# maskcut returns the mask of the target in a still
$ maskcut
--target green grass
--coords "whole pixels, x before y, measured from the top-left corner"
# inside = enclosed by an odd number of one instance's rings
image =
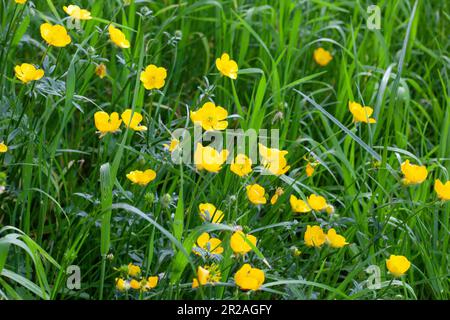
[[[433,189],[434,179],[449,180],[450,160],[449,37],[449,9],[446,1],[381,1],[381,30],[369,30],[366,25],[368,1],[295,1],[291,0],[229,1],[129,1],[73,1],[91,12],[94,19],[82,23],[82,31],[71,30],[72,43],[64,48],[48,47],[40,36],[39,26],[46,21],[65,25],[64,0],[33,1],[18,7],[13,0],[0,0],[0,139],[10,147],[7,153],[0,154],[0,172],[7,175],[0,197],[0,299],[220,299],[450,299],[449,269],[450,204],[439,201]],[[280,148],[290,151],[287,157],[291,168],[284,177],[266,176],[253,172],[249,178],[239,178],[226,166],[217,174],[196,171],[193,165],[174,164],[164,146],[178,127],[194,131],[187,111],[196,110],[209,99],[228,110],[230,129],[280,129]],[[220,283],[194,290],[190,287],[198,266],[207,263],[190,251],[198,236],[206,231],[223,240],[224,253],[219,263],[223,275]],[[99,139],[94,124],[95,111],[120,112],[128,108],[143,113],[147,131],[139,133],[128,130]],[[131,262],[140,265],[145,275],[160,275],[160,284],[149,292],[121,294],[115,290],[116,269]],[[334,228],[352,244],[340,249],[306,247],[303,238],[307,224]],[[289,206],[289,195],[306,196],[314,192],[327,198],[337,211],[331,217],[324,213],[295,215]],[[234,285],[233,277],[244,261],[265,271],[266,279],[261,291],[243,293]],[[234,258],[228,242],[236,224],[258,237],[257,246],[244,257]],[[168,77],[161,91],[145,91],[138,76],[149,63],[167,68]],[[257,207],[248,201],[244,186],[257,181],[271,196],[278,186],[285,191],[276,204]],[[428,180],[417,186],[402,186],[400,164],[406,159],[428,166]],[[45,78],[24,86],[14,75],[14,66],[27,61],[45,69]],[[350,99],[373,107],[377,124],[354,124],[347,106]],[[388,273],[385,262],[390,254],[405,255],[413,264],[405,276],[396,280]],[[226,51],[240,65],[237,81],[219,75],[214,60]],[[198,204],[210,201],[226,213],[222,224],[202,223],[198,215]],[[132,185],[125,175],[132,170],[154,168],[158,177],[145,187]],[[111,21],[123,30],[131,43],[131,49],[123,50],[109,42],[107,26]],[[81,269],[81,290],[66,289],[66,267],[77,264]],[[332,52],[333,60],[324,68],[313,61],[313,51],[320,46]],[[382,289],[368,289],[368,266],[380,266]],[[305,155],[321,162],[312,177],[305,176]],[[95,75],[95,65],[104,62],[109,74],[102,80]],[[294,256],[293,246],[302,252]]]

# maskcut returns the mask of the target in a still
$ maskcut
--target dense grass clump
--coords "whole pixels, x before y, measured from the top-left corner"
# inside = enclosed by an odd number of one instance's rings
[[[186,1],[78,0],[71,3],[60,0],[0,0],[0,149],[0,299],[444,299],[450,299],[449,267],[450,207],[450,181],[449,10],[447,1],[378,1],[380,29],[370,27],[375,12],[371,1],[217,0]],[[200,128],[224,138],[228,129],[254,130],[270,138],[260,146],[246,138],[247,146],[239,152],[230,148],[216,153],[204,138],[202,155],[215,163],[179,163],[171,159],[196,147],[195,134]],[[240,153],[249,155],[253,150],[262,157],[246,158],[233,159]],[[176,140],[179,130],[184,129],[184,139]],[[88,11],[75,10],[70,3]]]

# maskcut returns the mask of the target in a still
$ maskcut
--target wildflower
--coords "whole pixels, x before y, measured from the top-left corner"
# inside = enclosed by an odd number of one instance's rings
[[[40,79],[44,76],[44,70],[40,69],[36,69],[34,65],[26,63],[24,63],[20,65],[16,65],[14,69],[16,77],[20,80],[25,84],[32,81],[36,81]]]
[[[287,165],[287,161],[284,156],[288,153],[288,151],[276,149],[277,148],[268,148],[260,143],[259,144],[259,152],[262,158],[262,163],[265,168],[270,172],[275,175],[281,175],[285,173],[289,170],[290,166]]]
[[[434,186],[434,190],[435,190],[438,196],[441,200],[446,201],[450,200],[450,181],[447,181],[444,185],[438,178],[435,182]],[[0,151],[1,153],[1,149],[0,147]]]
[[[207,221],[213,223],[219,223],[223,220],[224,216],[223,212],[220,210],[216,209],[216,208],[213,204],[209,203],[201,203],[199,206],[200,214],[199,212],[200,217],[203,221]]]
[[[402,276],[403,275],[407,272],[410,267],[411,264],[409,260],[404,256],[390,255],[389,259],[387,260],[386,261],[386,265],[389,271],[393,276],[398,277]]]
[[[342,236],[337,234],[334,228],[330,228],[332,229],[329,229],[326,236],[326,240],[329,245],[334,248],[341,248],[348,244],[346,241],[345,237]]]
[[[230,241],[230,245],[232,249],[235,254],[241,254],[243,255],[252,250],[252,247],[247,243],[246,239],[256,247],[257,239],[255,236],[251,235],[246,235],[241,231],[237,231],[231,236]]]
[[[308,162],[306,166],[305,171],[307,176],[310,177],[314,174],[316,166],[319,164],[316,162],[310,163],[312,162]]]
[[[16,0],[14,1],[18,4],[24,4],[28,1],[26,0]]]
[[[265,204],[267,200],[266,201],[265,194],[265,189],[261,186],[257,184],[254,184],[246,186],[247,196],[250,201],[254,204]]]
[[[203,267],[199,266],[197,272],[197,278],[193,278],[192,288],[196,288],[200,285],[213,284],[220,281],[221,277],[221,273],[218,265],[216,264],[212,264],[209,266],[205,266]]]
[[[292,210],[296,213],[306,213],[311,211],[311,209],[306,202],[301,199],[298,199],[296,196],[292,195],[290,197],[290,204],[292,208]]]
[[[157,277],[159,276],[150,276],[145,282],[144,287],[143,285],[143,290],[146,291],[147,291],[156,287],[158,283],[159,278]]]
[[[49,23],[43,23],[40,27],[40,32],[43,39],[50,45],[57,47],[64,47],[71,43],[71,38],[68,34],[64,26],[58,25],[53,25]]]
[[[94,116],[95,126],[100,134],[100,138],[101,138],[110,132],[113,133],[118,131],[122,122],[119,118],[118,112],[113,112],[110,116],[109,114],[103,111],[99,111],[94,114]]]
[[[8,150],[8,146],[3,142],[1,142],[0,145],[0,153],[6,153]]]
[[[276,201],[277,203],[279,197],[284,193],[284,190],[280,187],[278,187],[275,192],[275,193],[272,197],[270,201],[272,205],[276,204]]]
[[[313,210],[317,211],[321,211],[325,209],[326,209],[327,205],[326,200],[324,197],[313,194],[312,194],[307,198],[308,204]]]
[[[129,263],[127,267],[127,271],[129,276],[133,277],[137,277],[141,272],[141,271],[140,267],[131,263]]]
[[[135,279],[132,279],[129,283],[130,287],[135,290],[137,290],[141,289],[141,283]]]
[[[97,66],[96,65],[95,74],[101,79],[103,79],[107,74],[107,70],[106,66],[102,63]]]
[[[410,164],[409,160],[407,160],[401,164],[401,170],[404,175],[403,183],[406,185],[410,185],[419,184],[423,182],[426,178],[428,174],[427,168],[424,166],[422,166]]]
[[[205,232],[204,231],[197,239],[197,246],[193,248],[193,252],[198,255],[201,255],[201,250],[203,250],[211,254],[222,254],[224,250],[222,246],[221,245],[222,241],[220,239],[216,238],[211,238],[209,234]]]
[[[91,14],[88,10],[84,9],[81,9],[79,6],[75,5],[69,5],[68,7],[66,6],[63,7],[63,9],[68,15],[74,19],[81,20],[88,20],[92,19]]]
[[[125,291],[129,289],[130,288],[130,284],[125,280],[121,278],[116,278],[115,281],[116,289],[120,291]]]
[[[258,290],[265,281],[265,275],[263,271],[259,269],[253,267],[249,264],[244,264],[236,273],[234,277],[236,285],[237,285],[243,290]]]
[[[292,251],[293,256],[297,257],[301,255],[301,251],[295,246],[293,246],[289,249]]]
[[[196,167],[199,171],[204,170],[215,173],[219,172],[226,160],[228,156],[228,150],[223,150],[220,152],[213,148],[209,146],[203,147],[201,143],[198,143],[194,155],[194,162]]]
[[[238,68],[237,64],[233,59],[232,61],[227,53],[223,53],[221,57],[216,59],[216,66],[217,68],[223,76],[226,76],[232,79],[236,79],[237,77]]]
[[[307,225],[307,228],[304,237],[305,244],[310,247],[321,247],[326,241],[326,236],[321,227],[319,226],[313,226]]]
[[[152,64],[151,64],[146,67],[144,71],[141,72],[140,76],[140,80],[143,84],[146,89],[148,90],[155,89],[159,89],[163,87],[165,83],[165,80],[167,76],[167,72],[165,68],[161,67],[158,67]]]
[[[349,109],[353,116],[353,120],[356,124],[357,122],[372,123],[376,123],[376,121],[374,118],[370,118],[370,117],[373,113],[373,108],[366,106],[362,107],[361,104],[351,101],[349,103]]]
[[[227,118],[228,114],[227,110],[219,106],[217,106],[211,102],[206,102],[201,108],[196,111],[191,111],[190,114],[191,119],[194,123],[202,126],[204,130],[225,130],[229,124],[225,119]]]
[[[155,179],[156,177],[156,173],[153,169],[148,169],[144,171],[136,170],[132,171],[126,175],[127,178],[135,184],[140,184],[138,185],[144,186]]]
[[[330,215],[334,213],[335,211],[335,209],[333,205],[327,204],[326,209],[325,207],[325,211],[328,212],[326,213]]]
[[[234,173],[241,177],[248,175],[252,170],[251,165],[252,167],[252,160],[249,158],[244,154],[238,154],[232,162],[230,166],[230,170]]]
[[[163,145],[165,149],[166,149],[170,152],[173,152],[179,145],[180,141],[177,139],[173,139],[170,141],[170,145],[166,144]]]
[[[141,114],[135,111],[133,113],[132,109],[127,109],[122,113],[121,117],[125,125],[133,130],[138,131],[146,131],[148,127],[140,125],[141,120],[142,121],[143,117]]]
[[[321,66],[326,66],[333,58],[330,52],[320,47],[315,50],[314,49],[313,57],[316,63],[320,65]]]
[[[125,49],[130,48],[130,43],[126,38],[125,34],[119,29],[114,27],[113,25],[109,25],[109,28],[108,28],[111,41],[119,47]]]

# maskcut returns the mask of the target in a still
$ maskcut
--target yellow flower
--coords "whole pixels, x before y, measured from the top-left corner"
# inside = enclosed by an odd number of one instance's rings
[[[306,166],[305,172],[306,170],[306,175],[309,177],[311,177],[315,171],[315,167],[317,166],[317,163],[314,163],[308,162]]]
[[[321,247],[326,241],[326,236],[321,227],[319,226],[312,226],[308,225],[304,237],[305,244],[310,247]]]
[[[243,255],[252,250],[252,247],[247,243],[245,239],[246,239],[256,247],[257,239],[255,236],[251,235],[246,235],[241,231],[237,231],[231,236],[230,241],[230,245],[232,249],[235,254],[241,254]]]
[[[334,213],[335,211],[335,209],[333,205],[328,204],[325,209],[326,212],[328,212],[326,213],[330,215]]]
[[[155,288],[157,286],[159,278],[157,277],[159,276],[151,276],[150,278],[149,276],[145,284],[144,289],[146,291]]]
[[[290,204],[292,208],[293,212],[298,213],[306,213],[311,211],[311,209],[306,202],[301,199],[300,199],[293,195],[291,195],[290,198]]]
[[[221,273],[218,265],[214,264],[211,264],[213,265],[203,267],[199,266],[197,272],[197,278],[193,278],[192,288],[196,288],[201,284],[202,286],[208,284],[208,283],[213,284],[221,280]]]
[[[407,160],[401,164],[401,170],[404,175],[403,183],[406,185],[410,185],[419,184],[423,182],[426,178],[428,174],[427,168],[424,166],[422,166],[410,164],[409,160]]]
[[[125,35],[120,29],[116,28],[112,25],[109,25],[109,28],[108,28],[111,41],[119,47],[125,49],[130,48],[130,42],[126,39]]]
[[[250,264],[244,264],[236,273],[234,277],[236,285],[240,287],[240,289],[245,290],[258,290],[265,281],[265,273],[261,270],[256,268],[252,268]]]
[[[250,158],[249,158],[244,154],[238,154],[234,160],[232,162],[230,166],[230,170],[234,173],[241,177],[248,175],[252,170],[251,165],[252,167],[252,162]]]
[[[312,194],[307,198],[308,204],[313,210],[317,211],[321,211],[325,209],[326,209],[327,205],[326,199],[324,197],[313,194]]]
[[[328,232],[326,236],[327,243],[332,247],[335,248],[341,248],[348,244],[346,241],[345,237],[342,236],[337,234],[334,228],[331,228]]]
[[[386,265],[390,273],[396,277],[399,277],[403,275],[407,272],[410,267],[411,264],[409,260],[404,256],[398,255],[400,256],[394,255],[390,255],[389,259],[387,260],[386,261]]]
[[[0,145],[0,153],[6,153],[8,150],[8,146],[3,142],[1,142]]]
[[[320,65],[321,66],[326,66],[333,58],[330,52],[320,47],[315,50],[314,49],[313,57],[316,63]]]
[[[224,216],[223,211],[216,209],[216,208],[213,204],[209,203],[202,203],[199,205],[199,209],[200,213],[199,212],[200,217],[203,221],[207,221],[213,223],[219,223],[223,220]]]
[[[159,89],[163,87],[165,83],[165,80],[167,76],[167,72],[165,68],[161,67],[158,67],[152,64],[151,64],[146,67],[144,71],[141,72],[140,79],[144,86],[147,90],[155,89]]]
[[[102,63],[97,66],[96,67],[95,72],[98,77],[102,79],[107,75],[107,70],[106,66]]]
[[[150,169],[146,169],[148,170],[142,171],[138,170],[132,171],[126,175],[127,178],[134,183],[143,186],[147,185],[149,182],[153,181],[156,177],[156,172]]]
[[[79,6],[75,5],[69,5],[68,7],[66,6],[63,7],[63,10],[70,16],[75,19],[82,20],[88,20],[92,19],[91,14],[88,10],[84,9],[81,9]]]
[[[198,142],[194,155],[194,162],[196,166],[199,171],[204,170],[211,172],[216,173],[220,171],[228,156],[228,150],[223,150],[220,152],[210,146],[204,147]]]
[[[193,247],[193,252],[198,255],[201,255],[201,250],[197,249],[199,248],[211,254],[222,254],[224,250],[222,246],[221,245],[222,241],[220,239],[216,238],[210,238],[209,234],[205,232],[204,231],[197,239],[197,243],[198,247]]]
[[[265,194],[265,189],[261,186],[257,184],[254,184],[246,186],[246,190],[248,199],[254,204],[265,204],[267,200],[266,201]]]
[[[115,281],[116,285],[116,289],[120,291],[125,291],[129,289],[130,287],[129,283],[128,282],[121,278],[116,278]]]
[[[132,279],[129,283],[130,287],[133,289],[137,290],[141,289],[141,285],[140,282],[134,279]]]
[[[129,263],[128,266],[128,275],[132,277],[137,277],[141,272],[141,271],[140,267],[131,263]]]
[[[101,138],[105,135],[110,132],[113,133],[119,130],[122,120],[119,119],[119,116],[117,112],[113,112],[110,116],[109,114],[103,111],[99,111],[94,114],[94,116],[95,126],[100,134],[100,138]]]
[[[16,0],[14,1],[18,4],[24,4],[28,1],[26,0]]]
[[[447,181],[444,185],[438,178],[435,182],[434,186],[434,190],[435,190],[438,196],[441,200],[446,201],[450,200],[450,181]],[[0,151],[1,153],[1,148]]]
[[[140,125],[141,120],[142,121],[143,117],[141,114],[135,111],[133,113],[132,109],[127,109],[122,113],[121,117],[125,125],[133,130],[138,131],[146,131],[148,127]]]
[[[41,69],[36,69],[34,65],[26,63],[24,63],[20,65],[16,65],[14,69],[16,77],[24,83],[29,83],[27,82],[35,81],[41,79],[44,75],[44,71]]]
[[[349,109],[353,116],[353,120],[356,124],[357,122],[372,123],[376,123],[376,121],[374,118],[370,118],[370,117],[373,113],[373,108],[366,106],[362,107],[361,104],[351,101],[349,103]]]
[[[262,165],[270,172],[275,175],[281,175],[285,173],[289,170],[290,166],[287,165],[287,161],[285,158],[286,154],[288,154],[288,151],[276,149],[277,148],[268,148],[260,143],[259,144],[259,152],[262,158]]]
[[[227,118],[228,114],[227,110],[219,106],[217,106],[211,102],[206,102],[201,108],[196,111],[190,111],[190,117],[194,124],[201,125],[204,130],[225,130],[229,124],[225,119]]]
[[[173,139],[170,141],[170,145],[166,144],[162,145],[170,152],[173,152],[178,146],[180,142],[178,139]]]
[[[233,59],[232,61],[227,53],[223,53],[221,57],[216,59],[216,66],[222,75],[226,76],[232,79],[236,79],[237,77],[238,68],[237,64]]]
[[[64,26],[58,25],[53,25],[49,23],[43,23],[40,27],[40,32],[43,39],[50,45],[57,47],[64,47],[71,43],[71,38],[68,34]]]
[[[278,199],[284,192],[284,190],[280,187],[278,187],[275,192],[275,193],[272,197],[270,201],[272,205],[275,205],[278,200]]]

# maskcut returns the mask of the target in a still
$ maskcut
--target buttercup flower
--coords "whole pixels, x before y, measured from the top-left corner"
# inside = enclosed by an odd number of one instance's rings
[[[201,108],[196,111],[190,111],[190,118],[194,123],[202,126],[204,130],[225,130],[228,125],[228,121],[224,120],[227,118],[228,114],[227,110],[219,106],[217,106],[211,102],[206,102]]]
[[[226,160],[228,156],[228,150],[223,150],[220,152],[210,146],[204,147],[198,142],[194,155],[194,162],[196,166],[199,171],[204,170],[215,173],[219,172]]]
[[[103,111],[99,111],[94,114],[94,116],[95,126],[100,134],[100,138],[101,138],[110,132],[113,133],[119,130],[122,120],[119,119],[119,116],[117,112],[113,112],[110,116],[109,114]]]
[[[138,170],[132,171],[126,175],[127,178],[134,183],[143,186],[147,185],[149,182],[153,181],[156,177],[156,172],[150,169],[146,169],[148,170],[142,171]]]
[[[293,212],[298,213],[306,213],[311,211],[311,209],[306,202],[301,199],[300,199],[293,195],[291,195],[290,198],[290,204],[293,211]]]
[[[8,149],[7,145],[3,142],[1,142],[0,145],[0,153],[5,153],[9,150]]]
[[[219,223],[223,220],[224,216],[224,213],[220,210],[217,209],[213,204],[209,203],[202,203],[199,205],[200,217],[203,221],[207,221],[213,223]]]
[[[142,121],[143,117],[140,113],[136,112],[137,111],[132,112],[132,109],[127,109],[122,113],[121,117],[125,125],[133,130],[138,131],[146,131],[148,127],[140,125],[141,120]]]
[[[198,255],[201,255],[202,250],[211,254],[222,254],[224,250],[222,246],[221,245],[222,241],[220,239],[216,238],[211,238],[208,233],[204,232],[197,239],[197,246],[193,248],[193,252]]]
[[[152,277],[148,277],[148,279],[146,281],[144,286],[143,287],[144,291],[147,291],[156,287],[158,283],[159,278],[157,277],[159,276],[150,276]]]
[[[333,58],[330,52],[320,47],[315,50],[314,51],[313,57],[316,63],[320,65],[321,66],[326,66],[332,59]]]
[[[241,231],[237,231],[231,236],[230,241],[230,245],[232,249],[235,254],[241,254],[243,255],[252,250],[252,247],[246,242],[245,238],[256,247],[257,239],[255,236],[251,235],[246,235]]]
[[[140,267],[131,263],[129,263],[128,266],[128,275],[132,277],[137,277],[141,272],[141,271]]]
[[[326,199],[324,197],[313,194],[312,194],[307,198],[308,204],[313,210],[317,211],[321,211],[325,209],[326,209],[327,205]]]
[[[44,70],[40,69],[36,69],[34,65],[26,63],[24,63],[20,65],[16,65],[14,69],[16,77],[25,84],[29,82],[34,81],[41,79],[44,75]]]
[[[259,153],[262,158],[262,165],[270,172],[275,175],[281,175],[285,173],[289,170],[290,166],[287,165],[287,161],[285,158],[286,154],[288,154],[288,151],[276,149],[277,148],[268,148],[260,143],[259,144]]]
[[[114,27],[113,25],[109,25],[109,28],[108,28],[111,41],[119,47],[125,49],[130,48],[130,43],[126,38],[125,34],[119,29]]]
[[[49,23],[43,23],[40,27],[40,32],[43,39],[50,45],[57,47],[64,47],[71,43],[71,38],[68,34],[64,26],[58,25],[53,25]]]
[[[141,285],[140,282],[135,279],[132,279],[129,283],[130,287],[135,290],[137,290],[141,289]]]
[[[158,67],[152,64],[151,64],[146,67],[144,71],[141,72],[140,76],[140,80],[143,84],[146,89],[148,90],[155,89],[159,89],[163,87],[165,83],[165,80],[167,76],[167,72],[165,68],[161,67]]]
[[[232,61],[227,53],[223,53],[221,57],[216,59],[216,66],[222,75],[226,76],[232,79],[236,79],[237,77],[238,68],[237,64],[233,59]]]
[[[238,154],[234,160],[232,162],[230,166],[230,170],[234,173],[241,177],[248,175],[252,170],[251,165],[252,167],[252,162],[250,158],[243,154]]]
[[[278,187],[275,192],[275,193],[272,197],[270,201],[272,205],[276,204],[276,201],[277,203],[279,197],[284,193],[284,190],[280,187]]]
[[[435,182],[434,187],[434,189],[438,196],[441,200],[446,201],[450,200],[450,181],[447,181],[444,185],[438,178]]]
[[[423,182],[426,178],[428,174],[427,168],[425,166],[421,166],[412,164],[411,165],[409,160],[407,160],[401,164],[401,170],[404,175],[403,183],[406,185],[410,185],[419,184]]]
[[[117,278],[115,279],[116,289],[120,291],[125,291],[129,289],[130,287],[129,282],[121,278]]]
[[[236,273],[234,277],[236,285],[240,287],[240,289],[245,290],[258,290],[265,281],[265,273],[261,270],[256,268],[252,268],[250,264],[244,264]]]
[[[91,14],[88,10],[84,9],[81,9],[79,6],[75,5],[69,5],[68,7],[66,6],[63,7],[63,10],[71,17],[75,19],[82,20],[88,20],[92,19]]]
[[[353,120],[356,124],[357,122],[370,123],[376,123],[376,121],[374,118],[370,118],[370,117],[373,113],[373,108],[366,106],[361,106],[361,104],[351,101],[349,103],[349,109],[353,116]]]
[[[389,259],[387,260],[386,261],[386,265],[389,271],[393,276],[398,277],[402,276],[403,275],[407,272],[410,267],[411,263],[410,262],[405,256],[398,255],[390,255]]]
[[[304,236],[304,240],[306,245],[310,247],[321,247],[326,241],[326,236],[321,227],[319,226],[313,226],[307,225],[307,229]]]
[[[257,184],[254,184],[246,186],[246,190],[248,199],[254,204],[265,204],[267,200],[265,197],[265,189],[261,186]]]
[[[18,4],[24,4],[28,1],[26,0],[16,0],[14,1]]]
[[[170,152],[173,152],[179,145],[180,141],[177,139],[173,139],[170,141],[170,145],[166,144],[162,145]]]
[[[330,228],[332,229],[329,229],[327,234],[326,236],[326,240],[329,245],[334,248],[341,248],[348,244],[346,241],[345,237],[342,236],[337,234],[334,228]]]
[[[102,79],[107,75],[107,70],[106,66],[102,63],[97,66],[96,67],[95,72],[98,77]]]
[[[199,266],[197,272],[197,278],[193,278],[192,288],[196,288],[200,285],[198,284],[205,285],[209,283],[209,284],[213,284],[220,281],[221,277],[221,273],[218,265],[214,264],[211,264],[213,265],[203,267]]]

